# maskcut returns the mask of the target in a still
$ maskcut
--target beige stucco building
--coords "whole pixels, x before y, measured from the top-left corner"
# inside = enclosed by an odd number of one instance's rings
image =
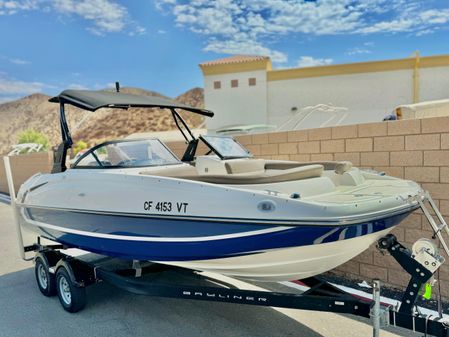
[[[409,58],[359,63],[319,66],[306,68],[273,69],[270,57],[239,55],[199,64],[204,76],[205,107],[216,112],[215,118],[207,120],[207,128],[212,131],[232,125],[264,124],[281,125],[299,111],[306,107],[323,104],[345,108],[345,118],[335,118],[330,120],[318,114],[300,128],[309,128],[342,124],[354,124],[380,121],[386,115],[392,112],[397,105],[449,98],[449,55],[422,57],[418,55]]]

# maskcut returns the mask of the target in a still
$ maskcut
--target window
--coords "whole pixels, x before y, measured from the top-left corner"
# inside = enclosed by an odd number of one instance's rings
[[[214,89],[220,89],[221,87],[221,82],[219,81],[214,81],[213,85],[214,87]]]
[[[88,167],[99,167],[100,165],[98,161],[95,158],[92,153],[90,153],[79,161],[77,164],[77,166]]]
[[[74,165],[73,168],[82,167],[113,168],[126,168],[133,167],[156,166],[179,164],[179,160],[168,150],[164,144],[157,139],[149,139],[147,140],[127,140],[106,142],[94,147],[83,155]]]
[[[256,84],[256,78],[249,78],[248,81],[249,86],[255,86]]]
[[[231,81],[231,88],[235,88],[238,87],[238,80],[236,79],[232,80]]]
[[[215,153],[222,159],[239,158],[245,158],[252,157],[251,153],[240,144],[231,137],[221,136],[200,136],[200,139]]]

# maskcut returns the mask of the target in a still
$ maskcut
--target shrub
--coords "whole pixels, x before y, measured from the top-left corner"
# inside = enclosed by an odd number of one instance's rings
[[[87,149],[88,147],[87,143],[81,140],[78,140],[73,148],[73,153],[74,155],[78,154],[81,150]]]
[[[46,151],[48,150],[50,145],[48,137],[42,133],[37,131],[33,129],[29,129],[22,131],[18,136],[18,144],[31,143],[35,143],[43,145],[40,151]]]

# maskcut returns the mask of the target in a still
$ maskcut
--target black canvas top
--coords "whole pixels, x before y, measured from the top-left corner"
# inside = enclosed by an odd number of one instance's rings
[[[86,110],[93,111],[103,107],[114,108],[145,107],[178,108],[206,116],[211,117],[215,114],[214,113],[204,109],[192,107],[163,98],[154,96],[141,96],[119,92],[105,91],[75,90],[65,90],[58,95],[52,98],[48,101],[56,103],[67,103]]]

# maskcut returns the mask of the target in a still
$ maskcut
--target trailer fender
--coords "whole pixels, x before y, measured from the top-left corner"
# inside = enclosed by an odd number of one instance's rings
[[[54,269],[56,274],[58,269],[62,267],[63,265],[67,271],[69,275],[71,281],[75,286],[80,287],[84,287],[84,285],[83,283],[78,281],[75,275],[75,273],[71,265],[69,260],[63,258],[58,261]]]

